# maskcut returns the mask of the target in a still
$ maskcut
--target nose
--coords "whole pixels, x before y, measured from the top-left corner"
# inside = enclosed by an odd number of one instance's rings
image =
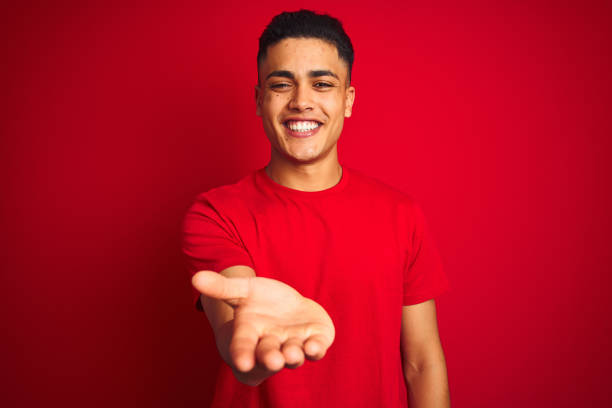
[[[308,86],[302,86],[298,85],[295,88],[291,96],[291,99],[289,103],[289,107],[291,110],[302,111],[310,110],[313,108],[312,103],[311,97]]]

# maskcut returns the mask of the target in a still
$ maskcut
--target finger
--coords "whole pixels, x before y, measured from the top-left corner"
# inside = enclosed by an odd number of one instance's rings
[[[285,364],[285,360],[283,355],[280,350],[281,346],[280,340],[275,335],[266,335],[260,339],[256,349],[256,357],[259,364],[270,371],[277,371],[283,368]]]
[[[229,348],[230,357],[237,370],[244,372],[250,371],[255,365],[255,352],[258,341],[258,334],[254,327],[245,323],[240,323],[234,329],[234,333]]]
[[[227,278],[217,272],[207,271],[199,271],[192,278],[192,285],[200,292],[205,295],[216,299],[227,300],[248,297],[249,287],[249,278]]]
[[[297,338],[290,338],[286,340],[282,347],[282,351],[287,367],[292,369],[300,367],[304,362],[305,357],[303,350],[303,341]]]
[[[310,360],[318,360],[324,357],[328,348],[331,344],[326,336],[320,335],[311,335],[304,343],[304,352],[306,357]]]

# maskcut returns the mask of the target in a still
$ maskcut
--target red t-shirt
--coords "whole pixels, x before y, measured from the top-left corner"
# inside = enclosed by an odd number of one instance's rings
[[[344,166],[341,181],[330,189],[314,192],[295,191],[271,180],[263,168],[234,184],[215,188],[199,196],[185,217],[183,250],[192,274],[200,270],[220,271],[235,264],[251,266],[259,276],[280,280],[322,305],[333,320],[336,331],[335,340],[323,360],[306,363],[296,370],[282,370],[257,387],[246,386],[238,382],[225,364],[221,367],[213,407],[406,407],[407,399],[401,367],[400,336],[402,306],[419,303],[435,297],[448,289],[448,282],[442,270],[440,259],[427,230],[422,212],[408,196],[380,182]]]

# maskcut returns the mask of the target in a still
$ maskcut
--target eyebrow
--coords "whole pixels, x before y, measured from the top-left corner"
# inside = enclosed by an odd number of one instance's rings
[[[272,77],[282,77],[290,79],[295,79],[295,75],[291,72],[286,70],[276,70],[267,75],[266,80]],[[336,74],[329,70],[312,70],[314,71],[309,71],[308,76],[311,78],[326,76],[330,76],[339,79]]]
[[[310,71],[309,73],[309,77],[314,78],[314,77],[329,76],[339,79],[337,75],[333,72],[329,70],[316,70],[314,71]]]

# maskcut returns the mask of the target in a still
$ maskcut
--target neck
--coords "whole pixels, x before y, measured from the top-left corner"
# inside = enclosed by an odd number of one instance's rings
[[[290,162],[279,157],[273,149],[270,161],[265,170],[269,177],[275,182],[291,189],[303,191],[320,191],[330,188],[339,183],[342,176],[342,170],[336,154],[330,154],[320,161],[309,163],[298,163]]]

